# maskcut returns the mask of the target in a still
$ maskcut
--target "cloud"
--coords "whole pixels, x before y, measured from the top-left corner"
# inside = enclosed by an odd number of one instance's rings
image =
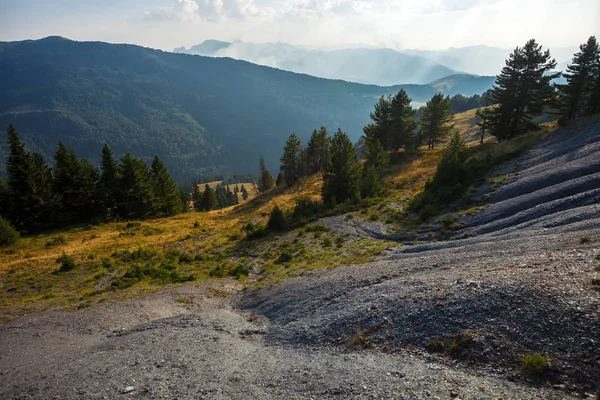
[[[157,9],[146,13],[145,20],[152,21],[166,20],[185,21],[198,21],[202,20],[209,21],[217,21],[229,18],[242,20],[248,17],[258,15],[259,11],[252,0],[177,0],[177,2],[169,6],[161,7]]]
[[[168,20],[188,21],[192,21],[198,18],[199,5],[193,0],[177,0],[177,2],[169,6],[159,8],[155,10],[146,13],[145,20],[153,21]]]

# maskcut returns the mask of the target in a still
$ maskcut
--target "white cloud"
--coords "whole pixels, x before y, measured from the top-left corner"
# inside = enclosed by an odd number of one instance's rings
[[[145,13],[145,19],[154,21],[159,20],[169,20],[192,21],[198,18],[198,13],[199,7],[195,0],[177,0],[177,2],[169,6],[159,8],[153,11]]]

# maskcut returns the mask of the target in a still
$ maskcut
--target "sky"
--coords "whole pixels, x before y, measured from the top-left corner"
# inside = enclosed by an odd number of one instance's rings
[[[483,44],[511,49],[533,37],[546,48],[576,46],[584,42],[592,35],[600,36],[600,0],[296,0],[0,0],[0,41],[34,39],[55,35],[82,41],[94,40],[116,43],[129,43],[171,51],[176,47],[189,47],[208,39],[255,42],[284,42],[299,45],[320,47],[359,44],[397,49],[415,49],[432,50]]]

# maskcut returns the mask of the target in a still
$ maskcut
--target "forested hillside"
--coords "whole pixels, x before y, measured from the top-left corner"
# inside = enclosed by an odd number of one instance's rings
[[[400,86],[386,88],[311,77],[229,59],[220,59],[169,53],[131,45],[117,45],[98,42],[76,42],[56,37],[33,41],[0,43],[0,127],[12,124],[19,130],[26,145],[50,160],[58,140],[73,147],[78,154],[99,163],[98,149],[106,142],[118,158],[129,150],[149,162],[155,154],[161,158],[176,180],[195,179],[201,174],[256,171],[257,154],[263,153],[269,168],[275,169],[286,137],[294,131],[305,140],[314,128],[324,125],[333,131],[341,126],[354,142],[358,139],[376,100],[383,94],[399,92]],[[477,83],[474,88],[472,79],[465,78],[469,83],[457,79],[457,86],[447,85],[440,89],[447,94],[480,94],[491,87],[494,78],[474,78]],[[437,89],[430,85],[406,85],[402,86],[415,102],[426,102]],[[5,166],[6,140],[0,140],[0,165]]]

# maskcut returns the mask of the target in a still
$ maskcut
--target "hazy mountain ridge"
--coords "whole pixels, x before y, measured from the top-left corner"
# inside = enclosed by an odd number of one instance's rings
[[[452,69],[421,56],[404,54],[391,49],[357,48],[333,49],[316,49],[282,43],[252,43],[239,41],[230,43],[213,40],[208,40],[189,49],[177,48],[175,52],[216,57],[228,57],[248,61],[253,63],[329,79],[340,79],[353,82],[386,86],[401,84],[426,84],[432,81],[451,75],[458,74],[457,70]]]
[[[322,125],[333,131],[341,126],[355,141],[359,138],[378,97],[404,88],[415,102],[425,102],[437,91],[433,85],[411,85],[383,87],[316,78],[226,58],[214,58],[176,54],[130,45],[117,45],[98,42],[77,42],[51,36],[43,40],[6,43],[0,43],[0,69],[4,76],[0,83],[0,125],[14,124],[29,147],[40,151],[49,159],[53,156],[58,139],[74,147],[79,154],[98,163],[102,144],[107,142],[118,155],[130,151],[149,160],[157,153],[178,180],[195,178],[205,173],[256,172],[258,153],[264,153],[269,168],[276,170],[285,138],[294,131],[304,141],[312,130]],[[494,78],[463,77],[462,82],[444,87],[444,94],[480,94],[491,87]],[[0,139],[0,165],[6,155],[6,141]]]
[[[301,72],[316,76],[382,85],[391,85],[403,83],[428,83],[455,74],[457,70],[471,75],[494,76],[499,73],[513,49],[480,45],[457,48],[453,47],[443,50],[430,50],[408,49],[399,51],[387,48],[349,46],[349,48],[315,49],[278,42],[274,43],[226,42],[210,39],[188,49],[183,47],[173,50],[180,53],[195,54],[216,57],[229,57],[296,72]],[[573,46],[550,48],[551,54],[558,61],[557,70],[564,70],[578,48]],[[387,67],[380,71],[381,64]]]

